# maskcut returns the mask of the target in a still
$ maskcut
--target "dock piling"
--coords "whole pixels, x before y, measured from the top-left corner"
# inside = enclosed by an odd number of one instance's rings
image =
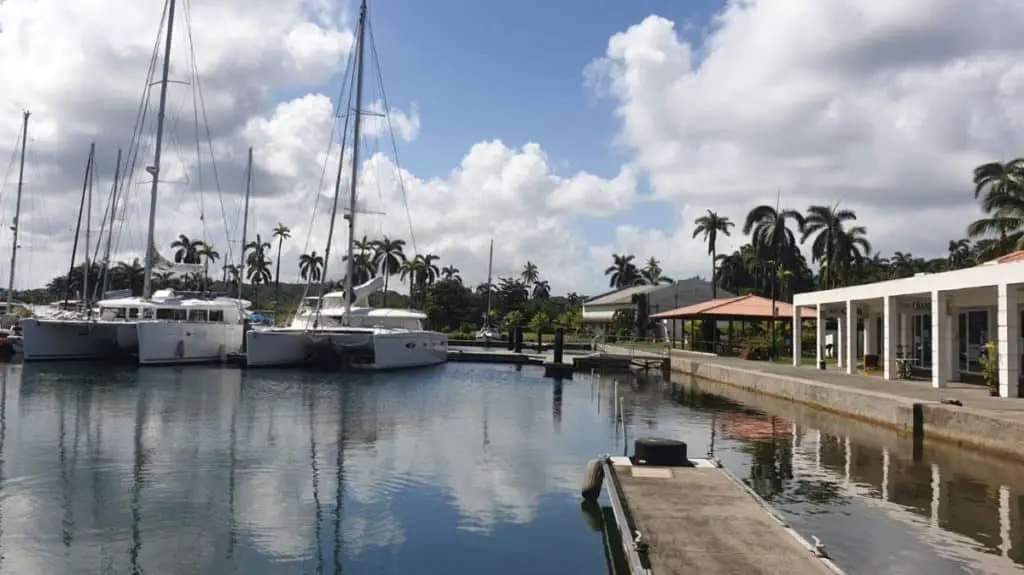
[[[556,327],[554,335],[554,342],[553,361],[558,364],[563,363],[564,341],[564,332],[562,327]]]
[[[518,326],[513,328],[514,332],[514,346],[513,351],[516,353],[522,353],[523,339],[523,331],[522,327]]]

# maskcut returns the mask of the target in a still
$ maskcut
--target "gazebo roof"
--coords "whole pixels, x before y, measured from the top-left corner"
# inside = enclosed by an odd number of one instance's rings
[[[704,316],[711,316],[758,319],[770,319],[774,317],[791,317],[793,313],[793,305],[787,302],[775,300],[775,314],[772,313],[772,300],[752,294],[742,296],[711,300],[651,315],[651,319],[683,319]],[[807,318],[815,318],[815,311],[811,309],[802,309],[801,316]]]

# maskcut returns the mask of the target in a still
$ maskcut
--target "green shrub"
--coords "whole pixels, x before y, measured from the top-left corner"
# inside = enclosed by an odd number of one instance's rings
[[[985,343],[983,352],[979,360],[982,370],[982,375],[991,396],[999,396],[999,371],[998,348],[995,342],[990,341]]]

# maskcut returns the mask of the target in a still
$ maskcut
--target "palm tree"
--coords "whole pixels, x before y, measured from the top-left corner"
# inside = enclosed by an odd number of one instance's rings
[[[799,266],[799,247],[794,233],[786,223],[791,220],[795,223],[798,230],[803,228],[805,222],[802,214],[794,210],[778,210],[768,205],[760,205],[751,210],[746,217],[742,230],[744,234],[751,236],[751,243],[756,250],[759,260],[781,270],[795,271]],[[786,279],[787,283],[793,275],[777,273],[765,275],[772,278],[773,289],[777,279]]]
[[[441,276],[444,280],[462,282],[462,279],[459,273],[461,271],[453,265],[449,265],[441,268]]]
[[[659,260],[651,256],[647,261],[644,267],[640,271],[641,278],[646,284],[654,285],[673,282],[672,278],[664,275]]]
[[[324,263],[323,257],[317,254],[315,250],[307,254],[302,254],[299,259],[299,266],[300,276],[302,280],[309,281],[315,283],[321,280]]]
[[[531,261],[527,261],[524,265],[520,274],[522,281],[528,285],[531,285],[535,283],[539,280],[539,270],[537,265]]]
[[[247,269],[245,275],[254,286],[254,307],[258,307],[258,285],[267,283],[272,279],[270,269],[271,262],[266,256],[267,250],[271,249],[271,244],[262,240],[261,234],[257,234],[255,239],[244,246],[243,253],[248,253],[245,257],[246,265]]]
[[[272,239],[277,238],[277,259],[275,267],[274,279],[275,285],[275,301],[280,301],[280,272],[281,256],[283,241],[291,237],[291,229],[279,221],[272,232]]]
[[[248,264],[248,269],[246,275],[248,279],[253,286],[254,300],[253,307],[258,309],[259,305],[259,286],[270,282],[272,278],[270,268],[271,262],[265,256],[262,250],[250,254]]]
[[[640,278],[640,273],[634,262],[635,255],[617,254],[612,254],[613,264],[605,269],[605,275],[609,277],[609,287],[620,289],[634,285]]]
[[[704,240],[708,246],[708,252],[711,257],[712,263],[712,272],[711,276],[712,288],[712,299],[717,299],[717,286],[715,269],[717,257],[717,244],[718,234],[721,233],[727,236],[731,235],[730,231],[734,224],[728,217],[722,216],[711,210],[707,210],[707,214],[698,218],[694,222],[695,226],[692,237],[695,238],[699,235],[703,235]]]
[[[404,252],[406,242],[401,239],[392,239],[385,235],[383,238],[375,242],[372,262],[374,266],[384,277],[384,305],[387,306],[387,297],[390,277],[398,273],[407,258]]]
[[[195,264],[201,262],[198,253],[200,247],[204,245],[203,240],[194,240],[190,238],[185,234],[179,234],[178,238],[171,243],[170,247],[175,250],[173,258],[175,263],[182,263]]]
[[[226,287],[230,289],[233,293],[237,291],[241,283],[242,271],[238,265],[232,264],[227,264],[223,266],[223,281]]]
[[[947,258],[947,267],[952,270],[964,268],[972,264],[971,244],[967,238],[962,238],[957,240],[949,240],[947,249],[948,253]]]
[[[209,270],[210,264],[215,262],[220,258],[220,254],[212,244],[204,242],[197,251],[197,256],[201,258],[204,266],[204,269],[202,282],[204,286],[209,282]]]
[[[140,258],[134,258],[130,263],[126,262],[118,262],[114,269],[115,273],[119,276],[126,286],[134,294],[141,293],[144,280],[144,267],[140,262]]]
[[[417,287],[420,285],[420,278],[424,273],[424,261],[419,257],[403,261],[399,269],[400,281],[407,281],[409,286],[409,292],[410,304],[415,306],[415,296]]]
[[[550,296],[550,283],[546,280],[537,280],[532,284],[531,297],[536,300],[547,300]]]
[[[425,303],[426,290],[427,286],[432,285],[440,276],[440,268],[434,263],[441,258],[437,254],[418,254],[415,259],[420,261],[419,273],[416,277],[421,303]]]
[[[981,197],[983,191],[987,190],[986,196],[997,195],[1020,195],[1024,186],[1024,158],[1018,158],[1005,163],[991,162],[974,168],[973,182],[975,186],[975,199]]]
[[[820,264],[820,287],[827,289],[837,287],[845,280],[851,264],[870,251],[870,245],[866,239],[866,229],[860,226],[846,229],[845,224],[856,220],[856,213],[852,210],[839,208],[838,204],[831,206],[816,205],[808,207],[801,243],[813,238],[811,249],[812,261]]]

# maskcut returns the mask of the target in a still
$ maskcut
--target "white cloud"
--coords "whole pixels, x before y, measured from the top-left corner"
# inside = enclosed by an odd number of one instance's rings
[[[163,250],[179,232],[214,242],[224,258],[237,251],[247,147],[254,147],[253,202],[248,231],[267,239],[276,221],[291,226],[294,237],[283,246],[281,275],[285,279],[296,278],[298,254],[313,249],[323,253],[327,212],[338,160],[337,152],[327,153],[336,102],[319,92],[329,80],[341,77],[353,44],[350,15],[339,2],[324,0],[220,0],[195,4],[178,0],[171,78],[190,82],[189,26],[217,165],[211,163],[203,126],[199,126],[200,154],[197,160],[192,88],[178,83],[170,84],[156,238]],[[95,189],[93,228],[98,228],[113,174],[117,147],[127,147],[160,19],[160,2],[80,2],[71,7],[54,0],[7,0],[0,5],[0,78],[9,89],[0,94],[0,159],[13,158],[22,109],[32,110],[17,286],[39,286],[68,265],[88,143],[96,141],[99,177]],[[484,281],[489,240],[495,238],[495,273],[516,275],[527,258],[537,263],[558,291],[578,291],[593,280],[593,270],[577,257],[587,249],[578,225],[579,216],[607,216],[630,208],[636,198],[638,171],[627,165],[609,180],[584,172],[564,177],[553,168],[565,161],[549,159],[539,143],[466,142],[467,156],[444,177],[423,177],[399,171],[384,138],[365,151],[360,205],[387,214],[361,216],[358,235],[411,237],[402,190],[403,183],[419,251],[440,254],[442,265],[455,264],[469,282]],[[116,260],[139,256],[143,250],[149,199],[149,178],[142,169],[152,161],[152,118],[131,180],[129,203],[115,247]],[[391,130],[400,144],[422,137],[421,112],[413,98],[391,102],[389,119],[374,81],[369,81],[364,134],[378,137]],[[12,221],[15,172],[6,174],[0,193],[0,220]],[[6,278],[5,260],[11,234],[0,228],[0,272]],[[333,252],[341,257],[345,238],[342,232]]]
[[[695,217],[708,208],[727,214],[740,225],[748,209],[761,203],[774,204],[780,187],[783,205],[802,209],[813,203],[841,203],[856,210],[877,250],[911,250],[922,255],[942,255],[947,240],[960,235],[978,210],[972,200],[971,169],[981,162],[1016,157],[1024,145],[1024,81],[1024,5],[1010,1],[985,3],[979,16],[975,6],[952,0],[817,2],[813,0],[730,0],[714,20],[703,42],[697,46],[682,40],[672,21],[653,15],[610,39],[605,57],[587,67],[587,81],[615,102],[621,123],[619,143],[635,154],[635,167],[650,176],[654,195],[674,203],[683,214],[673,235],[678,250],[688,255],[660,254],[685,272],[706,274],[702,248],[689,239]],[[618,249],[643,255],[658,253],[663,232],[620,229]],[[744,240],[736,233],[721,248],[736,246]]]

